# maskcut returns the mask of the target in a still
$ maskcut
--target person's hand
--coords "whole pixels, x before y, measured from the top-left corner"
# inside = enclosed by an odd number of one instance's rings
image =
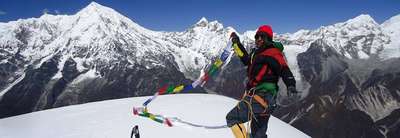
[[[286,106],[289,106],[295,103],[297,103],[301,101],[302,100],[301,91],[297,91],[295,86],[288,86],[287,89],[287,97],[285,99],[286,104],[287,102]],[[285,105],[284,103],[283,105]]]
[[[232,32],[230,36],[232,43],[239,43],[240,41],[239,37],[238,36],[235,32]]]

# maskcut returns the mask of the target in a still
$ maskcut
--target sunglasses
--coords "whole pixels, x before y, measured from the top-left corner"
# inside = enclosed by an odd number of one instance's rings
[[[256,40],[261,37],[261,39],[266,40],[264,39],[268,37],[267,33],[263,32],[258,32],[257,34],[256,32],[255,39]]]

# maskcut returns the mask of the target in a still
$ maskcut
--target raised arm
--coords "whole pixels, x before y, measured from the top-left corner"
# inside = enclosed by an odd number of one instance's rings
[[[235,34],[237,33],[232,32],[230,38],[231,36],[232,46],[234,49],[235,53],[240,59],[245,66],[251,65],[250,64],[250,57],[246,50],[241,43],[239,37]]]

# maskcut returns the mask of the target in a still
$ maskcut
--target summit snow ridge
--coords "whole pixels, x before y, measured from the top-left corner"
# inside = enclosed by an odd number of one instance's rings
[[[386,59],[392,58],[399,57],[400,53],[400,14],[395,16],[394,16],[388,20],[381,24],[383,31],[391,37],[391,43],[388,45],[386,47],[383,51],[382,54],[383,55],[382,57]]]
[[[364,14],[356,17],[348,20],[344,22],[331,25],[327,26],[323,26],[316,30],[300,30],[292,34],[287,34],[277,35],[277,39],[282,41],[288,44],[299,45],[308,47],[311,43],[318,39],[322,39],[335,49],[337,51],[348,58],[368,58],[372,55],[379,55],[384,48],[390,44],[392,38],[389,35],[383,31],[379,24],[376,23],[374,19],[371,16]]]
[[[369,15],[367,14],[362,14],[352,19],[350,19],[347,21],[346,22],[346,23],[357,24],[362,24],[366,23],[371,24],[375,24],[377,25],[376,21]]]

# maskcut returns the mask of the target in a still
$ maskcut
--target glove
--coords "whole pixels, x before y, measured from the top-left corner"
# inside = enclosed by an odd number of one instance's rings
[[[232,32],[230,36],[232,43],[239,43],[240,41],[240,40],[236,33],[234,32]]]
[[[288,87],[287,88],[287,92],[288,96],[290,96],[295,95],[299,93],[296,89],[295,86],[290,86]]]

